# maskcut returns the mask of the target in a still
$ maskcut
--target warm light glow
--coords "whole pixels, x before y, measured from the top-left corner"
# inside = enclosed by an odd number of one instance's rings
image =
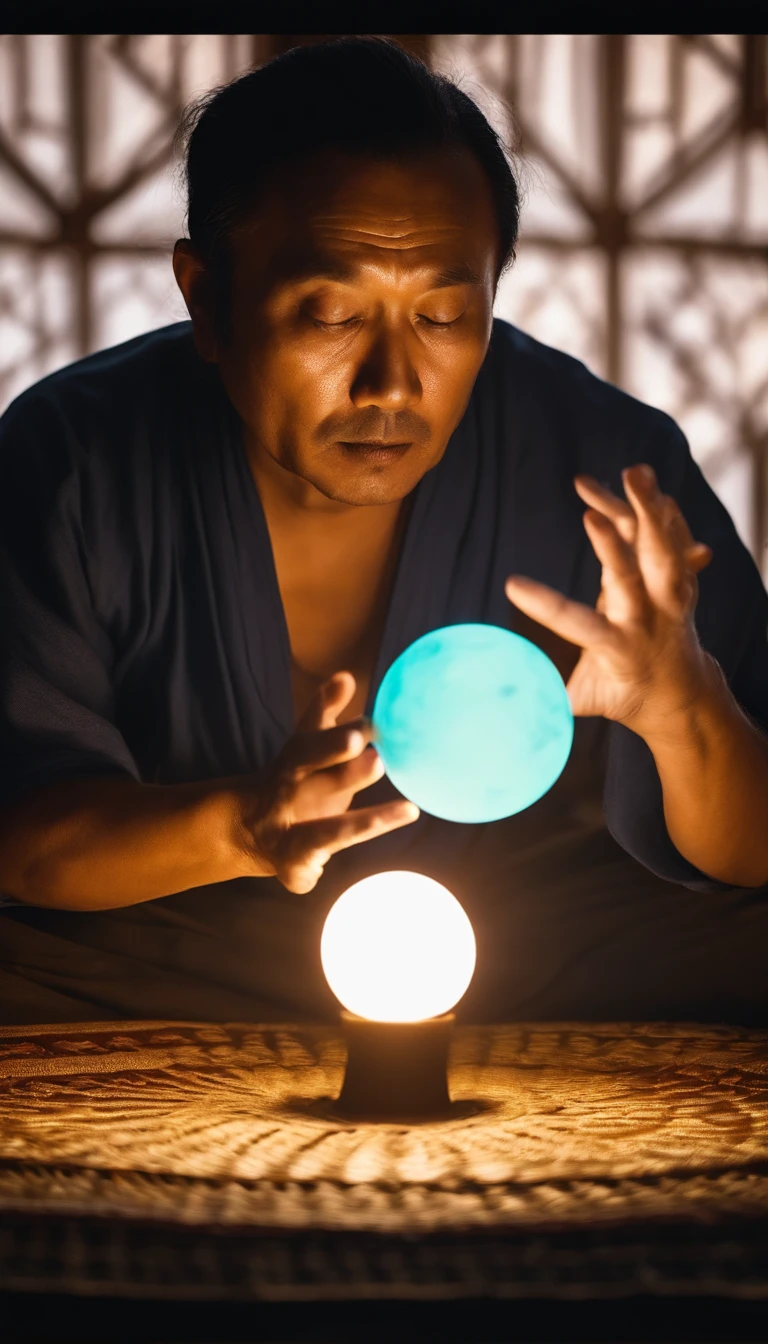
[[[388,871],[360,880],[339,897],[327,916],[321,940],[322,965],[330,987],[346,1009],[360,1017],[389,1022],[419,1021],[448,1012],[465,993],[475,968],[476,948],[472,926],[460,903],[446,888],[427,876],[409,871]]]

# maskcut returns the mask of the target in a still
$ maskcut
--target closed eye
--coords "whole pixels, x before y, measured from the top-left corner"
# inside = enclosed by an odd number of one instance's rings
[[[331,322],[325,322],[318,319],[311,319],[313,323],[316,327],[326,329],[343,328],[348,327],[359,320],[353,317],[342,321],[333,323]],[[460,317],[449,321],[438,321],[427,317],[421,314],[418,319],[433,327],[441,327],[446,328],[455,325],[460,319]]]
[[[319,328],[340,328],[349,326],[358,320],[354,317],[343,321],[334,323],[322,321],[318,319],[311,319],[313,325]]]

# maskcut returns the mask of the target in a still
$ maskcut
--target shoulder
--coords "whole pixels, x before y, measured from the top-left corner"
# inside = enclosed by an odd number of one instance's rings
[[[48,375],[19,395],[0,419],[0,486],[7,527],[9,510],[41,527],[61,525],[87,532],[94,544],[110,547],[117,536],[133,532],[131,519],[152,515],[146,505],[157,481],[167,478],[176,437],[194,417],[195,354],[189,322],[156,331],[87,357]]]
[[[495,317],[487,361],[490,382],[515,416],[523,419],[524,427],[559,443],[579,470],[595,472],[601,464],[605,473],[610,473],[610,466],[667,454],[688,453],[684,438],[674,420],[662,410],[649,405],[592,372],[581,360],[544,344],[506,321]]]
[[[189,370],[196,358],[189,321],[150,332],[78,360],[44,377],[20,394],[9,406],[2,418],[2,425],[22,428],[45,421],[71,425],[73,432],[104,429],[119,430],[153,415],[161,397],[171,395],[183,369]]]

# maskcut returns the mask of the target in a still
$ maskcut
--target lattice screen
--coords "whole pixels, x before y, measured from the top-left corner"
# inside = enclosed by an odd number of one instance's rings
[[[182,231],[183,205],[168,152],[181,109],[191,97],[265,59],[264,39],[257,35],[56,35],[3,36],[0,47],[0,401],[3,405],[32,380],[80,355],[186,316],[169,264],[170,246]]]
[[[603,375],[675,416],[689,435],[693,450],[768,575],[768,146],[765,36],[728,35],[482,35],[432,35],[427,43],[434,65],[455,74],[506,131],[512,106],[527,196],[518,262],[500,290],[496,310],[543,340],[574,353]],[[168,264],[169,246],[181,231],[182,206],[169,160],[169,144],[185,100],[297,40],[269,35],[37,35],[0,37],[0,407],[40,375],[84,353],[185,316]]]
[[[768,164],[766,38],[735,35],[469,35],[432,38],[433,63],[458,78],[506,132],[512,115],[528,194],[517,264],[503,283],[496,310],[543,340],[579,356],[596,371],[674,416],[688,434],[694,454],[767,574],[768,482]]]

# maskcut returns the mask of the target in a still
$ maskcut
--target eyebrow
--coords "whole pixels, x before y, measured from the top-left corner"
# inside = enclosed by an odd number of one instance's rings
[[[328,280],[342,282],[353,280],[358,274],[358,268],[339,259],[317,259],[313,261],[307,260],[299,264],[283,277],[283,282],[288,285],[295,286],[312,281]],[[434,273],[428,285],[429,290],[461,285],[482,287],[483,281],[470,265],[463,263],[459,263],[453,266],[442,268]]]

